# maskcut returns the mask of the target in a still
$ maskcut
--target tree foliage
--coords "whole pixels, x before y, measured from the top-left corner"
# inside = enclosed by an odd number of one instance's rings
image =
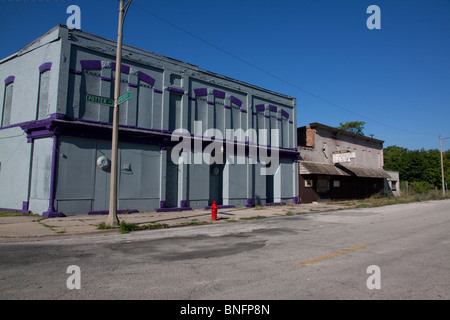
[[[364,136],[363,129],[364,131],[365,122],[359,121],[349,121],[351,122],[340,123],[340,126],[337,128],[339,129],[347,131]]]
[[[384,149],[384,169],[390,171],[398,171],[400,176],[401,181],[426,183],[433,188],[441,188],[442,186],[441,174],[440,151],[436,149],[426,150],[408,150],[408,149],[396,146],[390,146]],[[444,163],[445,181],[450,182],[450,150],[443,153]]]

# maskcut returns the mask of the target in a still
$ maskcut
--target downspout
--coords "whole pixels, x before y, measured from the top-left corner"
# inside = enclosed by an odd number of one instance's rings
[[[43,213],[42,215],[46,217],[65,217],[64,213],[58,212],[56,211],[54,206],[55,194],[55,187],[57,159],[58,149],[57,151],[58,141],[58,135],[54,132],[53,139],[52,157],[51,172],[50,188],[49,201],[49,206],[48,211],[44,212]]]

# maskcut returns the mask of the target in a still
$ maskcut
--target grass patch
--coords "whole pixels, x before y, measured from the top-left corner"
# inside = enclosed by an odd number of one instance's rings
[[[107,226],[105,222],[100,222],[102,223],[98,224],[97,229],[102,230],[112,229],[114,227],[108,226]]]
[[[294,216],[292,215],[296,214],[291,211],[287,211],[286,214],[288,216]]]
[[[31,213],[27,214],[28,213],[22,213],[14,211],[4,210],[0,210],[0,217],[4,217],[19,216],[32,216],[41,217],[41,215]]]
[[[25,214],[16,212],[0,210],[0,217],[4,217],[17,216],[25,216]]]
[[[168,224],[152,223],[144,225],[139,225],[135,223],[130,223],[123,221],[119,224],[119,231],[123,234],[130,233],[128,232],[134,231],[147,230],[151,230],[167,228],[169,227]]]
[[[196,226],[208,224],[210,222],[202,221],[198,221],[198,219],[193,219],[186,225]]]
[[[427,192],[421,193],[416,193],[404,194],[400,196],[385,196],[375,195],[371,197],[364,199],[353,200],[347,201],[334,201],[329,204],[341,204],[349,207],[360,208],[365,208],[378,207],[390,205],[411,203],[424,201],[439,200],[450,199],[450,194],[443,196],[441,191],[437,190],[432,190]]]
[[[134,231],[159,229],[168,228],[169,226],[168,224],[152,223],[144,225],[140,225],[135,223],[130,223],[123,221],[121,221],[119,225],[119,229],[120,233],[125,234]],[[107,226],[105,222],[101,222],[97,227],[97,229],[102,230],[112,229],[115,227]]]
[[[128,233],[132,231],[135,231],[140,229],[138,225],[135,223],[129,223],[122,221],[119,225],[119,229],[122,234]]]
[[[245,217],[241,217],[240,220],[250,220],[263,219],[267,217],[263,216],[257,215],[259,216]]]

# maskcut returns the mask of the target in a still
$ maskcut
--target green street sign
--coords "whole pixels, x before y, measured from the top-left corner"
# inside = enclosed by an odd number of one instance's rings
[[[114,105],[114,100],[110,98],[98,96],[92,95],[88,95],[87,93],[86,97],[86,101],[88,102],[97,103],[105,105],[112,106]]]
[[[128,92],[118,98],[118,104],[120,104],[131,98],[131,91]]]

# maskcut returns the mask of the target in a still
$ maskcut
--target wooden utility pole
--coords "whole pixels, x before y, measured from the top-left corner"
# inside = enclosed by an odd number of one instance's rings
[[[442,144],[442,140],[450,139],[450,137],[446,138],[442,138],[440,134],[439,138],[440,140],[440,150],[441,162],[441,166],[442,184],[442,193],[444,197],[446,195],[444,170],[443,157]]]
[[[119,123],[119,106],[118,99],[120,94],[121,67],[123,30],[124,14],[124,10],[131,4],[131,0],[124,6],[124,1],[120,0],[119,10],[118,31],[116,55],[115,78],[114,96],[113,117],[112,143],[111,154],[111,170],[109,214],[106,223],[106,225],[111,227],[120,225],[117,215],[117,178],[118,172],[117,168],[118,158],[118,145]]]

